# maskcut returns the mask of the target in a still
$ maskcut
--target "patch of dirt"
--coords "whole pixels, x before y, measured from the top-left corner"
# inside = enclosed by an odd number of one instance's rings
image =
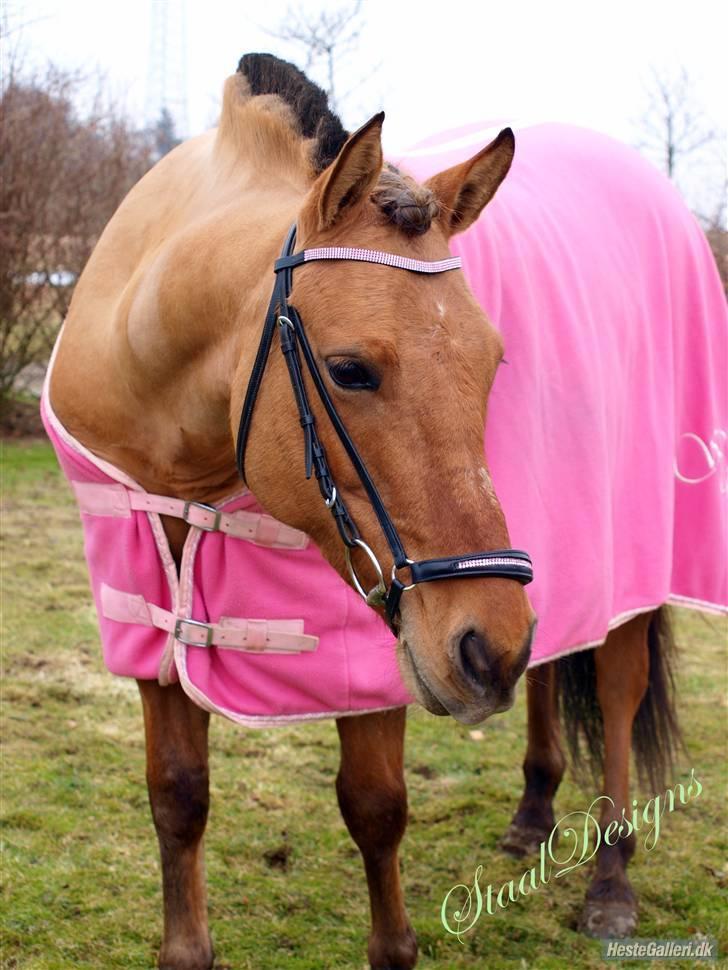
[[[263,853],[263,857],[267,865],[271,868],[277,868],[285,872],[289,870],[290,866],[290,862],[293,850],[288,841],[284,841],[274,849],[268,850]],[[286,831],[283,832],[284,839],[286,839]]]
[[[430,780],[436,777],[437,775],[436,771],[427,765],[421,764],[413,765],[410,770],[414,773],[426,779]]]

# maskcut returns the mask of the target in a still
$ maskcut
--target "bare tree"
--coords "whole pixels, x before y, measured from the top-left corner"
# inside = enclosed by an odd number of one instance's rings
[[[177,136],[174,118],[165,104],[162,108],[156,123],[150,130],[149,134],[151,138],[155,161],[160,159],[181,143],[181,139]]]
[[[716,261],[719,274],[721,278],[726,295],[728,296],[728,232],[716,225],[706,229],[706,236]]]
[[[678,163],[716,140],[717,134],[709,124],[702,109],[696,104],[691,81],[684,67],[677,74],[671,75],[653,68],[652,79],[648,92],[649,104],[641,123],[642,141],[639,147],[662,156],[664,170],[671,179],[675,177]]]
[[[148,139],[136,133],[121,114],[104,97],[100,81],[94,105],[87,117],[80,118],[75,107],[84,82],[81,76],[51,67],[30,76],[11,68],[3,73],[0,91],[0,409],[5,402],[20,373],[32,361],[44,362],[69,304],[74,285],[103,228],[128,189],[149,168],[151,152]]]
[[[340,110],[342,101],[350,92],[339,94],[337,86],[337,70],[342,60],[356,50],[359,44],[363,27],[362,0],[354,0],[346,5],[330,10],[323,10],[314,15],[310,15],[300,8],[288,8],[285,18],[277,29],[268,32],[274,37],[301,50],[304,56],[303,69],[307,72],[317,69],[323,70],[322,84],[328,95],[330,105],[335,112]],[[364,78],[359,79],[360,84],[378,71],[380,65],[375,65]]]
[[[724,273],[725,247],[724,240],[728,183],[726,172],[727,133],[713,125],[698,102],[691,79],[684,67],[674,71],[653,68],[651,80],[647,87],[647,109],[636,124],[638,129],[637,147],[656,162],[678,186],[708,234],[720,267]],[[722,248],[722,257],[715,246],[719,243]]]

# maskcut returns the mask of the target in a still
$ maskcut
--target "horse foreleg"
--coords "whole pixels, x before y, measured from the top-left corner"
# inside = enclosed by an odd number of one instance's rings
[[[587,892],[586,902],[580,921],[580,929],[589,935],[600,937],[627,937],[637,925],[637,900],[626,874],[626,868],[635,848],[635,835],[618,838],[611,846],[604,841],[604,835],[611,821],[621,822],[623,807],[626,817],[630,817],[629,786],[629,764],[633,721],[648,686],[649,662],[647,635],[651,614],[647,613],[639,616],[610,632],[604,645],[595,650],[596,689],[604,726],[604,793],[612,802],[604,802],[600,822],[602,841],[597,856],[596,870]]]
[[[407,823],[407,796],[403,772],[403,755],[406,708],[385,712],[337,719],[341,746],[341,763],[336,782],[336,787],[340,809],[349,831],[362,854],[369,889],[372,926],[368,949],[370,965],[377,970],[409,970],[417,961],[417,942],[406,913],[401,886],[397,851]]]
[[[164,934],[159,956],[159,966],[165,970],[209,970],[213,963],[213,951],[208,929],[203,850],[203,837],[209,805],[207,734],[209,715],[190,700],[178,684],[162,687],[152,681],[138,681],[143,703],[146,736],[147,780],[151,808],[161,853],[164,911]]]
[[[536,853],[541,842],[547,840],[554,826],[553,800],[565,770],[565,758],[562,751],[556,695],[555,668],[553,662],[531,669],[526,676],[527,688],[528,736],[527,749],[523,766],[525,789],[517,810],[500,844],[505,851],[517,856]]]

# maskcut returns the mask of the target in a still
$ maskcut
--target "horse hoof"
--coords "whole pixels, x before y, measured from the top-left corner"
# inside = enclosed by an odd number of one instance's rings
[[[536,827],[523,825],[512,821],[499,843],[499,847],[505,852],[518,858],[539,853],[540,845],[549,837],[550,832]]]
[[[158,970],[212,970],[215,962],[213,949],[210,941],[206,943],[202,942],[195,944],[177,942],[170,944],[165,944],[160,952],[158,963]]]
[[[635,902],[621,901],[588,900],[582,912],[578,927],[579,931],[588,936],[596,938],[623,938],[631,936],[637,927],[637,908]]]
[[[368,954],[370,965],[370,970],[412,970],[417,962],[418,950],[416,936],[412,927],[408,926],[405,933],[400,939],[371,939]]]

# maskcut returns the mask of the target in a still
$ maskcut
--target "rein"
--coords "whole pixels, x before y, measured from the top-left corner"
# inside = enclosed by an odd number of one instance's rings
[[[471,553],[460,556],[414,561],[407,557],[403,544],[366,467],[343,423],[328,392],[296,307],[288,303],[294,268],[315,260],[351,260],[371,262],[419,273],[438,273],[460,268],[461,260],[457,256],[437,261],[423,261],[389,253],[346,247],[317,248],[293,253],[296,231],[295,223],[288,232],[281,256],[274,264],[275,281],[260,342],[249,381],[241,415],[236,448],[238,471],[245,482],[245,453],[254,409],[276,329],[288,371],[304,435],[306,479],[315,474],[324,503],[333,516],[345,548],[347,563],[354,587],[370,606],[384,608],[389,627],[397,635],[397,619],[402,593],[421,582],[468,577],[497,577],[513,579],[526,586],[533,578],[531,559],[526,552],[510,549]],[[310,407],[301,366],[301,354],[332,425],[364,487],[392,554],[394,560],[388,589],[380,564],[371,548],[362,538],[334,482]],[[368,557],[378,576],[378,584],[367,593],[361,583],[352,562],[351,551],[359,547]],[[411,582],[405,586],[397,576],[397,572],[407,567],[410,571]]]

